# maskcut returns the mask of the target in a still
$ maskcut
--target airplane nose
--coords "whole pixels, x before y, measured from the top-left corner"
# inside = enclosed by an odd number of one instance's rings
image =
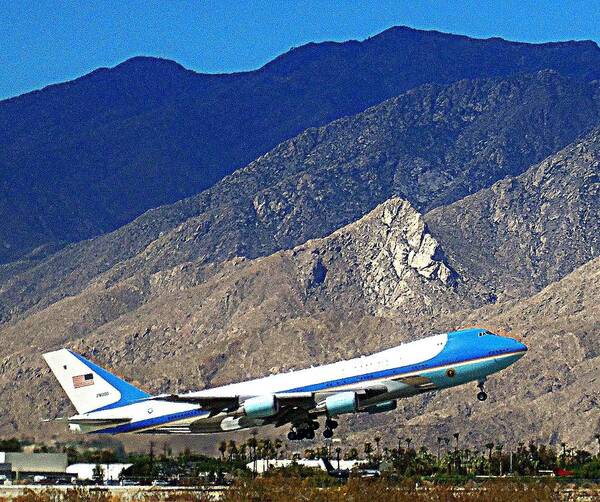
[[[524,353],[528,351],[528,347],[523,343],[519,341],[515,340],[514,339],[515,351],[516,352],[521,352],[523,356],[524,354]]]
[[[526,345],[521,342],[511,338],[504,338],[503,343],[504,352],[509,354],[505,356],[495,360],[496,365],[500,366],[501,368],[505,368],[511,365],[520,359],[524,356],[528,349]]]

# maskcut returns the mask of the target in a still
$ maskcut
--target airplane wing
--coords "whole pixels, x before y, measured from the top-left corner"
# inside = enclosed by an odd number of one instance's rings
[[[337,392],[324,390],[313,392],[283,392],[274,394],[278,404],[278,412],[273,416],[263,418],[265,422],[272,423],[278,427],[290,423],[312,420],[318,415],[323,413],[321,406],[326,397]],[[222,395],[163,394],[151,397],[147,400],[159,400],[173,402],[195,404],[215,415],[222,412],[233,412],[243,407],[246,400],[256,396]],[[355,392],[360,399],[369,399],[389,391],[389,386],[384,383],[363,387],[359,387],[347,390]],[[244,418],[238,417],[238,421]]]
[[[200,395],[172,394],[164,394],[151,397],[147,400],[158,400],[194,404],[198,405],[205,409],[218,410],[224,411],[237,409],[243,402],[243,397],[236,395],[223,395],[219,396],[211,395],[206,396]],[[294,407],[310,408],[315,406],[321,393],[319,392],[295,392],[293,393],[274,393],[281,406]],[[386,385],[379,385],[356,389],[355,390],[359,396],[370,397],[374,397],[387,391]],[[323,395],[327,395],[332,393],[324,392]]]

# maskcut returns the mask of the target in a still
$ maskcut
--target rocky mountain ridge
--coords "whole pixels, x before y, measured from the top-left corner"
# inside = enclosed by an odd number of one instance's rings
[[[346,417],[342,434],[407,427],[419,441],[458,431],[465,440],[481,445],[490,438],[514,443],[534,438],[589,447],[595,426],[600,428],[598,374],[600,171],[600,89],[596,73],[597,45],[589,43],[534,46],[395,29],[363,42],[309,45],[294,50],[258,71],[228,76],[200,76],[169,62],[137,58],[115,68],[0,105],[14,123],[0,120],[11,146],[0,154],[32,165],[32,173],[51,164],[69,178],[59,194],[76,193],[85,206],[87,197],[112,213],[104,222],[132,218],[146,206],[216,183],[196,195],[151,210],[113,232],[63,247],[61,232],[44,234],[44,245],[0,268],[0,433],[50,435],[37,419],[70,412],[70,407],[39,354],[66,345],[155,392],[180,391],[221,384],[373,352],[437,332],[475,324],[523,337],[531,349],[525,358],[489,381],[490,400],[477,403],[470,386],[400,402],[398,412],[374,417]],[[30,185],[55,203],[47,221],[66,211],[65,227],[78,229],[67,241],[110,229],[93,227],[94,222],[47,186]],[[18,209],[21,170],[14,168],[1,207]],[[74,154],[56,117],[67,120],[81,166],[60,164],[61,155]],[[33,246],[17,227],[28,220],[8,215],[0,232],[16,224],[13,235],[28,249]],[[114,173],[92,169],[115,143]],[[27,127],[35,113],[48,136],[32,148],[37,132]],[[118,195],[120,181],[135,180],[132,204]],[[50,145],[58,148],[39,165],[34,159]],[[101,95],[85,110],[79,105],[97,91]],[[211,130],[220,137],[196,150]],[[108,197],[97,201],[86,185]],[[139,141],[139,150],[128,150],[129,140]],[[25,102],[32,115],[16,113]]]
[[[509,177],[475,194],[448,206],[437,208],[427,214],[425,218],[433,233],[444,243],[451,261],[471,282],[483,283],[496,296],[527,296],[564,276],[600,254],[600,127],[517,177]]]
[[[447,87],[425,86],[387,101],[356,116],[340,119],[319,129],[311,129],[286,142],[198,196],[151,211],[113,233],[69,247],[8,278],[0,288],[1,319],[8,320],[32,308],[39,309],[68,295],[75,295],[95,280],[111,285],[141,271],[152,273],[190,261],[215,262],[241,256],[252,258],[295,246],[311,238],[322,237],[357,219],[393,195],[403,197],[421,211],[452,202],[489,185],[503,176],[522,173],[526,168],[587,132],[599,121],[598,84],[566,79],[555,73],[546,71],[507,79],[458,82]]]
[[[349,417],[340,433],[365,434],[368,429],[406,428],[415,439],[423,442],[439,433],[459,431],[466,442],[483,443],[489,436],[509,443],[534,438],[589,447],[593,439],[593,423],[599,424],[597,374],[600,362],[597,341],[600,258],[591,261],[532,297],[475,308],[468,289],[462,288],[460,274],[448,281],[448,266],[442,252],[420,218],[405,200],[391,199],[360,220],[323,239],[314,240],[293,249],[253,260],[237,259],[217,265],[200,266],[192,264],[142,280],[132,278],[104,293],[98,286],[2,330],[4,343],[0,366],[0,392],[10,398],[2,408],[2,431],[36,430],[36,417],[68,413],[69,405],[38,355],[41,350],[67,345],[133,379],[150,391],[163,392],[215,385],[370,352],[435,332],[476,324],[496,330],[508,330],[524,339],[531,349],[524,360],[491,379],[487,387],[491,397],[484,407],[475,400],[475,389],[468,386],[401,402],[399,412],[370,419]],[[109,302],[118,302],[139,290],[141,283],[153,290],[148,302],[119,316],[98,322],[93,313],[103,312]],[[27,410],[11,407],[8,402],[25,399],[33,405]],[[569,408],[568,418],[560,411]]]
[[[0,215],[0,263],[18,259],[42,246],[56,246],[112,231],[152,208],[196,194],[287,139],[312,126],[320,126],[340,117],[353,114],[424,83],[447,84],[461,79],[503,76],[552,69],[566,76],[591,81],[600,77],[600,49],[591,41],[542,44],[524,44],[495,39],[480,40],[448,34],[397,27],[360,42],[310,44],[290,51],[256,71],[221,75],[197,74],[174,62],[155,58],[135,57],[111,69],[101,68],[81,78],[0,102]]]

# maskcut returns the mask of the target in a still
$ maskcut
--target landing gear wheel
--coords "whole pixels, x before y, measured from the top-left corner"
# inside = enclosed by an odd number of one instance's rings
[[[305,430],[303,435],[305,439],[307,439],[311,440],[315,438],[315,433],[313,429],[311,429],[313,428]]]
[[[333,436],[333,430],[329,428],[326,428],[323,432],[323,437],[326,439],[331,439]]]
[[[293,430],[292,430],[288,432],[287,436],[288,440],[293,441],[298,440],[298,434]]]
[[[478,387],[480,391],[477,395],[477,399],[481,402],[485,401],[488,397],[486,391],[485,393],[484,387],[485,379],[483,380],[478,381],[477,387]]]
[[[314,421],[310,424],[313,430],[315,430],[319,429],[320,425],[319,422],[315,421]]]
[[[330,419],[327,419],[325,422],[325,427],[330,429],[333,430],[337,428],[338,426],[338,422],[334,420]]]

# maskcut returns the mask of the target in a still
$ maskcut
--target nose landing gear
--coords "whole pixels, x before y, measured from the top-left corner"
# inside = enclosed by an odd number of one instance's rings
[[[488,396],[484,389],[484,386],[485,380],[480,380],[477,385],[480,390],[480,391],[477,395],[477,399],[482,402],[486,400]]]

